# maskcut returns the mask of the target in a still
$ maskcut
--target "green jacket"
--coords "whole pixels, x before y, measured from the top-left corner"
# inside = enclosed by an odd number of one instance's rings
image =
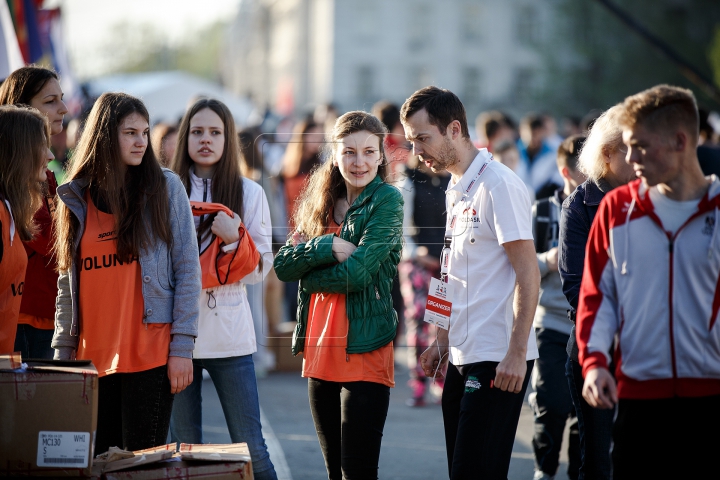
[[[358,247],[345,262],[337,263],[332,253],[332,234],[323,235],[293,247],[291,241],[281,248],[274,260],[274,267],[279,279],[286,282],[299,280],[297,324],[293,337],[292,351],[295,356],[304,349],[310,294],[321,292],[346,294],[346,305],[349,327],[347,342],[347,353],[364,353],[380,348],[394,339],[398,320],[392,306],[391,291],[393,279],[396,275],[402,247],[403,200],[400,191],[376,177],[361,193],[347,212],[340,233],[341,238],[354,244]]]

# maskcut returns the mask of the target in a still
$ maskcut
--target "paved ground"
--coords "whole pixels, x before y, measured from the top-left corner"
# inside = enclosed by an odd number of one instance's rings
[[[308,405],[306,380],[300,377],[299,373],[272,373],[258,381],[264,433],[280,479],[311,480],[327,478],[322,455],[320,451]],[[380,462],[380,479],[447,479],[446,461],[441,410],[439,405],[432,404],[422,408],[409,408],[404,403],[411,395],[410,388],[405,385],[408,370],[402,365],[396,365],[396,387],[391,392],[391,402],[384,434]],[[516,438],[509,474],[511,480],[531,480],[533,475],[531,440],[533,431],[531,410],[526,404],[523,408]],[[203,426],[205,441],[209,443],[229,443],[229,437],[221,408],[211,381],[206,379],[203,386]],[[567,457],[563,454],[557,480],[566,480]]]

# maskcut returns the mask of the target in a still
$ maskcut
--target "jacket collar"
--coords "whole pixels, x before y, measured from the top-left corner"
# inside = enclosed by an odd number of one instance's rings
[[[380,185],[384,183],[380,177],[381,176],[376,175],[375,177],[363,190],[350,208],[351,209],[359,207],[368,201],[372,196],[375,191]]]
[[[83,211],[86,207],[86,203],[84,197],[84,192],[90,183],[89,178],[84,177],[74,179],[67,183],[57,186],[57,195],[67,206],[70,210],[78,216],[83,215]]]
[[[711,181],[708,190],[698,203],[698,215],[720,207],[720,181],[715,174],[710,176]],[[630,191],[633,199],[639,208],[647,213],[654,212],[654,207],[650,199],[649,190],[641,180],[637,179],[629,184]]]
[[[595,206],[599,205],[605,194],[609,192],[612,188],[608,182],[601,178],[596,180],[589,180],[585,182],[585,190],[584,203],[589,206]]]

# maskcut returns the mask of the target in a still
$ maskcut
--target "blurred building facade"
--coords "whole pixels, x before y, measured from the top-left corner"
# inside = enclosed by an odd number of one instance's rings
[[[542,91],[542,57],[533,47],[542,41],[548,25],[552,24],[551,0],[317,0],[241,0],[241,8],[230,29],[222,75],[224,84],[238,94],[249,95],[257,104],[274,106],[283,113],[306,109],[315,105],[332,102],[342,111],[357,109],[369,110],[375,100],[386,99],[401,103],[416,89],[431,84],[451,89],[463,100],[472,119],[480,110],[500,106],[520,113],[533,107],[533,93]]]

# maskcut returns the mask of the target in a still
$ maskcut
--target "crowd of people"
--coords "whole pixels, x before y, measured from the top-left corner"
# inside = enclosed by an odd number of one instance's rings
[[[472,136],[464,106],[454,93],[431,85],[412,93],[402,106],[380,101],[371,112],[324,109],[294,125],[279,124],[273,135],[264,135],[263,125],[238,130],[226,104],[204,97],[192,102],[178,125],[153,125],[143,101],[123,93],[103,93],[71,136],[57,73],[31,65],[11,73],[0,89],[0,354],[21,351],[23,358],[91,360],[100,374],[96,454],[115,446],[134,451],[171,441],[202,444],[202,377],[206,371],[216,387],[232,442],[248,442],[255,478],[277,478],[262,432],[256,375],[269,365],[258,336],[294,319],[292,354],[302,356],[302,376],[308,378],[308,400],[329,479],[376,479],[394,375],[397,334],[406,335],[412,394],[407,403],[416,409],[437,396],[442,405],[449,479],[506,478],[527,385],[535,423],[533,446],[536,480],[553,478],[557,472],[564,430],[570,424],[568,476],[572,479],[699,477],[711,470],[716,443],[702,434],[720,424],[720,334],[716,322],[720,309],[720,195],[718,139],[689,89],[662,85],[645,90],[582,122],[572,121],[562,136],[550,115],[529,114],[518,125],[500,111],[482,112]],[[428,321],[428,310],[441,290],[448,323]],[[75,140],[70,150],[58,148],[60,136]]]

